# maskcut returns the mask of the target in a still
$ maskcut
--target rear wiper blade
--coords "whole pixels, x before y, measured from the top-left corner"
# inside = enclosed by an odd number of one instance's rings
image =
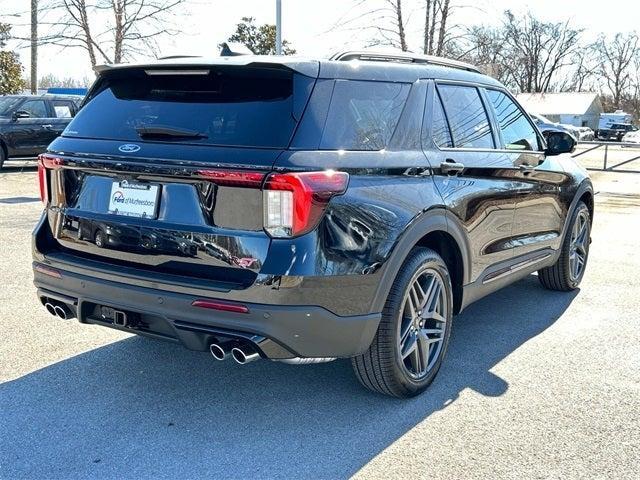
[[[160,125],[146,125],[144,126],[135,127],[137,132],[141,138],[147,138],[154,137],[152,138],[181,139],[206,139],[208,136],[200,132],[192,130]]]

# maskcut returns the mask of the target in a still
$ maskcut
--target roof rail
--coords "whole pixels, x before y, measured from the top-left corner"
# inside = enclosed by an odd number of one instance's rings
[[[414,54],[409,52],[390,52],[368,50],[354,51],[338,52],[328,59],[336,61],[349,61],[353,60],[368,61],[393,62],[416,64],[426,64],[435,65],[465,70],[477,73],[482,73],[476,66],[463,62],[442,57],[427,55]]]

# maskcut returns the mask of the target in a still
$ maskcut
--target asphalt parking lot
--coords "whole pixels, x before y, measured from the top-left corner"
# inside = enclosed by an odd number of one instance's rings
[[[0,383],[0,478],[342,478],[352,476],[367,478],[636,478],[640,463],[640,193],[640,173],[593,173],[597,194],[591,256],[583,285],[571,294],[543,291],[534,275],[476,303],[455,319],[448,358],[427,394],[406,402],[368,393],[358,385],[347,361],[307,366],[293,366],[263,361],[241,366],[231,362],[216,362],[208,355],[102,328],[54,319],[38,303],[31,281],[30,232],[41,211],[34,170],[11,169],[0,174]]]

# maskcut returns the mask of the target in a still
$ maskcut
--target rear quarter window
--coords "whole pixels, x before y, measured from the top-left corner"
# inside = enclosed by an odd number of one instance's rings
[[[333,150],[337,149],[352,150],[380,150],[386,147],[394,132],[408,96],[410,85],[403,83],[337,80],[334,89],[320,145],[321,149]]]

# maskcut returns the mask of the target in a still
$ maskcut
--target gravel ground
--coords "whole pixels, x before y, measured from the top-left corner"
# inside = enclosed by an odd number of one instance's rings
[[[544,291],[534,275],[474,304],[455,320],[448,357],[436,381],[424,396],[404,402],[368,393],[358,385],[346,361],[310,366],[292,366],[262,361],[241,367],[231,362],[214,362],[209,355],[93,326],[55,320],[36,301],[30,268],[30,232],[41,210],[33,171],[0,174],[0,333],[0,478],[247,478],[487,478],[636,478],[640,465],[640,260],[640,174],[595,173],[597,201],[590,262],[580,291],[569,294]]]

